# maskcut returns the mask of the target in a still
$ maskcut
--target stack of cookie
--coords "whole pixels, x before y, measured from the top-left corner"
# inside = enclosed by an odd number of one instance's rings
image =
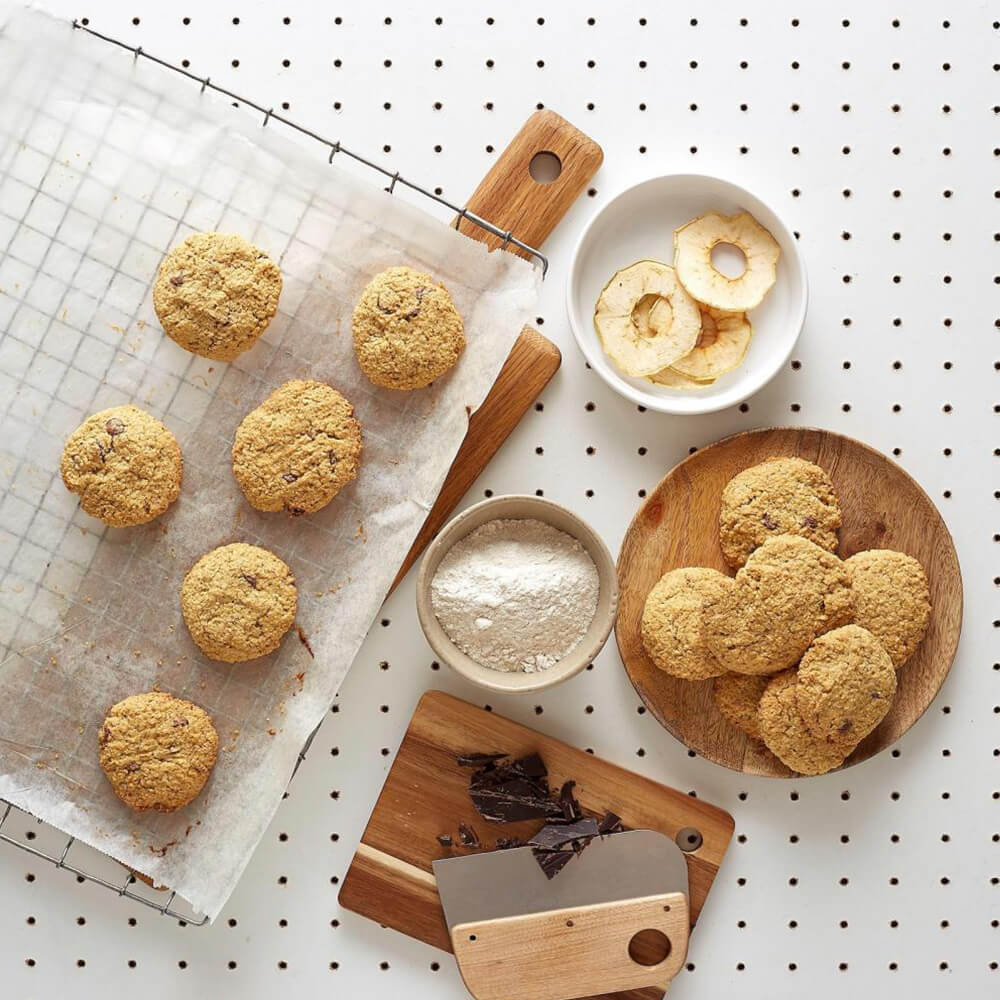
[[[302,516],[320,511],[359,475],[363,431],[350,402],[330,384],[297,378],[282,385],[242,419],[232,446],[232,472],[247,501],[258,511]],[[229,362],[255,346],[275,316],[282,287],[281,271],[266,253],[239,236],[212,232],[191,235],[166,255],[152,290],[153,304],[165,334],[190,353]],[[79,495],[82,509],[112,527],[127,527],[147,523],[164,513],[181,495],[183,460],[178,440],[162,422],[134,405],[121,405],[92,414],[66,441],[60,469],[66,488]],[[200,707],[158,691],[133,695],[112,707],[100,732],[100,761],[117,795],[133,808],[170,811],[181,807],[200,793],[215,763],[219,741],[211,719]],[[242,663],[274,652],[296,619],[297,593],[292,569],[269,550],[237,541],[206,553],[185,576],[180,593],[181,610],[190,635],[207,658],[228,663]],[[465,347],[464,324],[447,290],[430,276],[407,267],[393,267],[371,278],[353,312],[354,349],[360,371],[378,388],[406,391],[423,388],[455,367]]]
[[[826,471],[799,458],[774,458],[737,474],[723,490],[720,514],[720,543],[726,563],[736,571],[734,577],[709,568],[682,568],[665,573],[647,596],[641,626],[642,643],[652,662],[666,673],[692,681],[713,679],[714,698],[723,716],[755,740],[760,740],[789,768],[805,775],[820,774],[839,766],[888,713],[897,685],[896,671],[908,661],[926,633],[932,607],[924,568],[910,556],[891,550],[864,550],[843,561],[836,555],[842,508]]]

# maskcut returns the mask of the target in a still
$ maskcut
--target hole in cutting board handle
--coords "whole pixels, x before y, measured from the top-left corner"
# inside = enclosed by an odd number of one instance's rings
[[[630,958],[637,964],[645,966],[652,966],[657,965],[664,961],[670,954],[672,947],[670,939],[659,930],[652,928],[647,928],[636,933],[629,941],[628,950]]]
[[[562,171],[562,162],[556,154],[550,151],[540,151],[533,156],[529,164],[529,173],[533,180],[540,184],[549,184],[558,179]]]
[[[680,849],[687,854],[698,850],[703,845],[703,839],[699,830],[693,827],[685,827],[678,831],[675,838],[675,841]]]

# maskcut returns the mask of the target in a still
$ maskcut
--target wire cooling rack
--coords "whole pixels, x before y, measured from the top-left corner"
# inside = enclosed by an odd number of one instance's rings
[[[0,842],[9,844],[76,876],[78,881],[94,883],[177,920],[183,925],[204,926],[209,918],[195,912],[172,890],[149,888],[127,867],[0,798]],[[325,147],[329,164],[339,155],[375,172],[388,181],[385,190],[392,195],[398,187],[404,187],[450,210],[455,216],[453,224],[456,229],[465,221],[500,239],[502,248],[515,247],[537,261],[545,275],[549,261],[539,250],[518,239],[512,231],[502,229],[480,216],[343,145],[339,140],[330,140],[268,107],[234,92],[169,61],[95,30],[75,19],[71,23],[72,28],[131,53],[134,59],[144,59],[197,83],[202,92],[211,91],[228,98],[236,108],[247,107],[262,115],[261,129],[275,122],[315,141]],[[23,840],[10,833],[16,818],[34,818],[34,830],[29,827]],[[293,779],[308,752],[319,726],[307,738],[298,755],[292,774]]]

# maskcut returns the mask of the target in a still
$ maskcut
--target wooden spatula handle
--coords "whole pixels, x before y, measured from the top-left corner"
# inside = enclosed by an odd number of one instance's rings
[[[661,995],[686,960],[690,918],[685,894],[668,893],[625,902],[607,903],[495,920],[456,925],[451,932],[452,944],[465,985],[476,1000],[561,1000],[650,987]],[[655,964],[644,964],[654,958],[636,935],[644,931],[660,932],[669,942],[668,954]]]
[[[541,110],[532,115],[506,148],[468,201],[466,208],[532,247],[539,249],[603,161],[603,151],[595,141],[552,110]],[[559,159],[559,175],[547,183],[538,182],[532,175],[531,164],[537,154],[550,153]],[[501,246],[504,241],[466,220],[459,222],[459,230],[493,248]],[[511,251],[530,256],[511,245]]]

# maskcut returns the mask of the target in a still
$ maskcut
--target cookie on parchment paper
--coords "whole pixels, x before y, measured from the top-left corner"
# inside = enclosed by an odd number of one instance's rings
[[[720,512],[720,544],[727,563],[734,567],[742,566],[753,551],[769,537],[784,534],[801,535],[830,552],[836,551],[842,518],[839,500],[827,473],[817,465],[796,457],[784,458],[774,457],[741,472],[728,482],[722,493]]]
[[[281,272],[267,254],[238,235],[208,232],[194,234],[170,250],[162,263],[153,288],[153,305],[164,332],[184,349],[208,359],[231,361],[256,343],[275,315],[282,286]]]

